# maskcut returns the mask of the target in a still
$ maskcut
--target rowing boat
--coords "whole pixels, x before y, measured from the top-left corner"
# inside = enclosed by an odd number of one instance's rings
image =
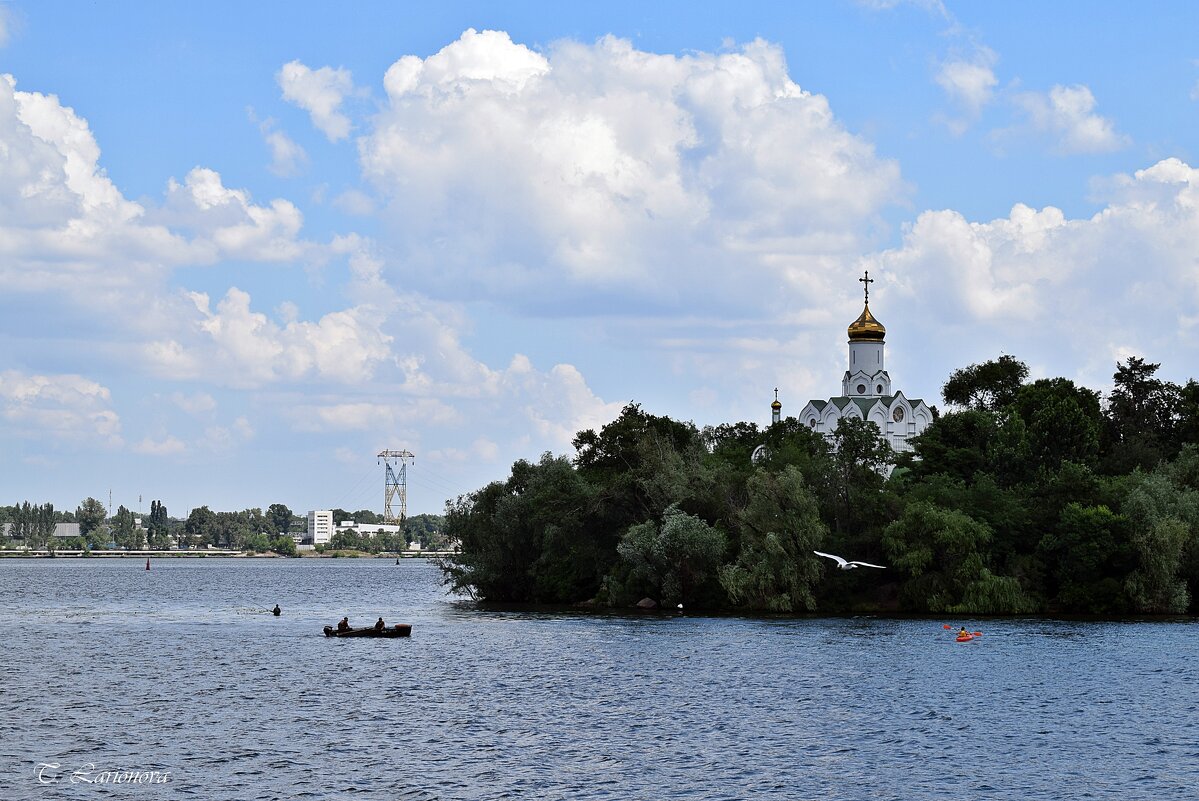
[[[411,636],[411,624],[396,624],[381,628],[369,627],[344,629],[339,631],[335,627],[326,625],[323,629],[325,636],[330,637],[381,637],[390,638]]]

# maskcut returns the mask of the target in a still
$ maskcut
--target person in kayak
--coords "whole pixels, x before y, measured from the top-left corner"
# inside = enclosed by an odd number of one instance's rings
[[[962,627],[958,633],[958,637],[966,637],[970,636],[969,633],[965,627]]]

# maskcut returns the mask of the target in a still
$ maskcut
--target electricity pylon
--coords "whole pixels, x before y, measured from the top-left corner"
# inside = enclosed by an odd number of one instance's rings
[[[406,450],[385,450],[376,454],[385,466],[385,490],[384,523],[403,526],[406,519],[406,469],[408,461],[415,458],[414,454]],[[393,513],[393,500],[398,496],[399,502],[399,515],[398,520]],[[392,460],[399,460],[398,476],[392,465]]]

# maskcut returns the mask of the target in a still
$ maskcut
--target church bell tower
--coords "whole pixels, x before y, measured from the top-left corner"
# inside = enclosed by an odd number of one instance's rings
[[[890,379],[884,367],[884,341],[886,329],[871,313],[869,306],[869,284],[874,282],[866,271],[864,278],[858,280],[864,284],[864,308],[860,316],[848,326],[849,364],[843,379],[842,395],[846,397],[875,397],[891,395]]]

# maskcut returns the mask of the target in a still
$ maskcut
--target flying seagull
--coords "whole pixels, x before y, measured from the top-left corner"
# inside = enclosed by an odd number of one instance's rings
[[[834,555],[817,551],[813,551],[816,555],[832,559],[837,562],[839,569],[844,570],[849,570],[858,567],[868,567],[872,568],[885,569],[884,566],[858,561],[847,561],[841,557]]]

